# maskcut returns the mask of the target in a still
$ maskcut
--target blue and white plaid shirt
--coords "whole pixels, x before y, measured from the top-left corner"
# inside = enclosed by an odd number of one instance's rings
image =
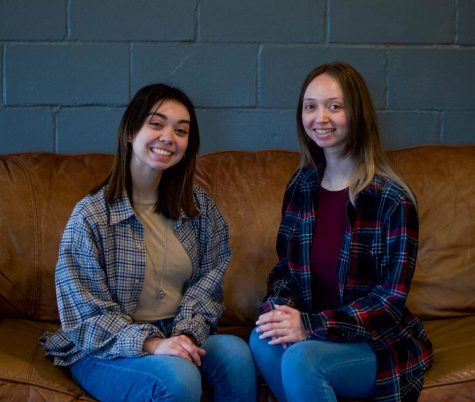
[[[54,360],[55,365],[68,366],[87,355],[108,359],[120,357],[136,357],[144,355],[142,348],[145,339],[151,336],[165,336],[157,326],[147,323],[135,323],[131,317],[136,308],[144,279],[146,256],[143,227],[139,221],[126,194],[111,205],[106,205],[103,189],[96,194],[87,196],[77,204],[66,226],[61,243],[55,277],[57,300],[61,323],[61,327],[55,334],[47,333],[39,340],[44,346],[46,356]],[[200,345],[214,329],[223,310],[223,278],[231,257],[227,224],[214,203],[202,189],[195,187],[194,192],[196,206],[200,212],[196,218],[190,218],[183,214],[174,224],[175,234],[191,258],[193,271],[173,323],[172,335],[188,334]]]

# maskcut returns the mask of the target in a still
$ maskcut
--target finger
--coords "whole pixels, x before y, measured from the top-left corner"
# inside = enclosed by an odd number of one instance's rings
[[[259,339],[263,339],[275,337],[279,338],[280,337],[289,335],[288,331],[285,329],[280,328],[278,329],[274,329],[267,331],[264,332],[260,334]]]
[[[185,343],[184,345],[183,343],[183,347],[191,358],[192,362],[197,366],[201,366],[201,357],[196,346]]]
[[[275,307],[276,311],[280,311],[278,312],[289,314],[296,311],[295,309],[289,306],[285,305],[276,305]]]
[[[270,330],[291,328],[291,323],[288,318],[283,318],[280,320],[258,325],[256,328],[256,332],[260,333],[265,332]]]
[[[280,337],[274,337],[267,343],[270,345],[281,345],[285,347],[283,348],[287,348],[289,343],[290,343],[289,338],[288,336],[284,336]]]
[[[171,337],[173,338],[168,338],[161,343],[157,349],[156,354],[172,355],[183,358],[191,362],[193,360],[189,354],[183,347],[180,340],[176,337]]]
[[[275,330],[281,327],[279,324],[273,323],[269,323],[267,324],[262,324],[257,327],[256,328],[256,332],[261,334],[269,331]]]
[[[195,365],[200,366],[201,364],[201,360],[199,355],[197,351],[197,348],[193,342],[188,336],[184,335],[180,335],[175,338],[178,344],[178,345],[188,356]]]
[[[177,346],[169,349],[167,353],[163,353],[166,354],[167,354],[183,358],[191,362],[193,362],[193,361],[189,353],[182,347]]]
[[[256,322],[257,325],[265,324],[275,322],[279,322],[286,318],[285,314],[283,312],[274,310],[274,311],[269,312],[262,315],[259,318]]]
[[[266,313],[262,314],[261,314],[256,322],[257,325],[271,321],[271,312]]]

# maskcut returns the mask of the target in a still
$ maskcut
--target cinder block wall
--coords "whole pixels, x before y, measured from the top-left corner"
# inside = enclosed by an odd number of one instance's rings
[[[336,59],[346,60],[360,70],[369,83],[380,118],[385,148],[391,148],[430,143],[475,143],[475,0],[12,0],[0,0],[0,153],[31,151],[73,152],[114,152],[117,127],[125,106],[133,94],[143,85],[154,82],[166,82],[183,88],[196,103],[202,135],[202,152],[229,149],[296,148],[294,113],[299,88],[306,73],[318,64]]]

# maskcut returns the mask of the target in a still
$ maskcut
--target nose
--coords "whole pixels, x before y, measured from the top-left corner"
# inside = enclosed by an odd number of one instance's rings
[[[169,126],[165,126],[161,131],[160,137],[159,141],[162,142],[167,143],[171,143],[173,140],[174,136],[174,132],[173,128]]]
[[[324,122],[328,121],[327,109],[322,107],[317,109],[317,121],[320,122]]]

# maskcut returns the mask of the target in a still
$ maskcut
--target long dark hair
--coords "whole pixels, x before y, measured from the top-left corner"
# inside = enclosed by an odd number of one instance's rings
[[[105,180],[91,192],[96,192],[105,185],[105,200],[109,204],[122,197],[124,190],[131,201],[133,200],[130,166],[132,147],[130,140],[134,138],[146,121],[153,107],[157,107],[163,101],[170,100],[178,102],[186,108],[190,116],[190,128],[188,136],[188,144],[185,156],[179,163],[163,171],[159,185],[157,189],[158,199],[154,210],[168,218],[178,219],[182,211],[189,217],[195,217],[198,213],[193,196],[193,179],[200,140],[199,135],[199,128],[193,103],[185,93],[177,88],[162,84],[153,84],[144,87],[138,91],[127,106],[119,126],[117,141],[117,149],[112,168]]]

